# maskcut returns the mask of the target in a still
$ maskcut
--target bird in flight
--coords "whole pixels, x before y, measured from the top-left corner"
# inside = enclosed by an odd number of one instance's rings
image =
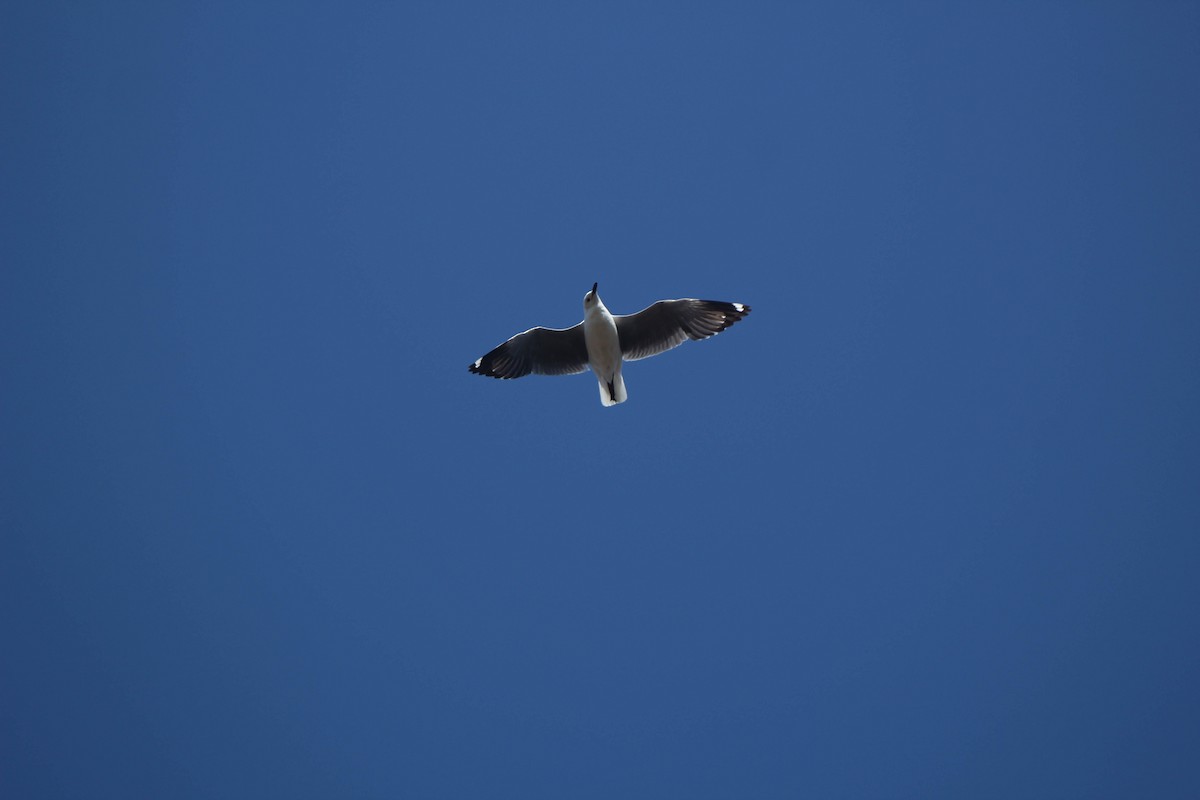
[[[471,364],[469,372],[499,379],[514,379],[530,374],[560,375],[581,373],[590,367],[598,379],[601,403],[606,407],[625,402],[627,394],[622,374],[622,362],[643,359],[672,349],[688,339],[699,340],[711,337],[744,318],[752,309],[740,303],[692,299],[661,300],[635,314],[613,316],[604,305],[594,284],[584,298],[585,320],[567,329],[532,328],[511,338]]]

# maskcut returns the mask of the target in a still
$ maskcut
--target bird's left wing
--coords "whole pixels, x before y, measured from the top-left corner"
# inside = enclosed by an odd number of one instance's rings
[[[588,368],[588,357],[582,322],[568,329],[552,329],[536,327],[514,336],[468,366],[470,372],[500,379],[514,379],[530,374],[560,375],[581,373]]]
[[[697,340],[708,338],[724,330],[745,317],[751,311],[750,307],[739,303],[693,299],[661,300],[633,315],[614,316],[624,360],[636,360],[659,354],[675,347],[688,339]]]

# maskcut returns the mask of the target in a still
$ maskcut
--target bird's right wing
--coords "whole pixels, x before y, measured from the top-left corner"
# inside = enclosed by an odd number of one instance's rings
[[[653,356],[675,347],[689,339],[700,340],[713,336],[742,319],[751,311],[745,304],[687,298],[659,301],[635,314],[614,317],[624,359],[631,361]]]
[[[470,372],[499,379],[514,379],[530,374],[560,375],[581,373],[588,368],[588,356],[582,322],[568,329],[552,329],[536,327],[514,336],[468,366]]]

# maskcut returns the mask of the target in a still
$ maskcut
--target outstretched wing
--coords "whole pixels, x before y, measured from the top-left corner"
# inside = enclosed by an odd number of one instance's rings
[[[514,336],[468,366],[470,372],[499,379],[515,379],[529,374],[562,375],[582,372],[588,368],[588,357],[582,322],[568,329],[552,329],[536,327]]]
[[[750,307],[739,303],[693,299],[661,300],[635,314],[614,317],[619,337],[622,353],[625,360],[636,360],[659,354],[675,347],[688,339],[699,340],[711,337],[744,318],[751,311]]]

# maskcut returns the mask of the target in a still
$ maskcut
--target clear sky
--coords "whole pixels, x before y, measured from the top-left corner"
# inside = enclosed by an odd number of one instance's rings
[[[1200,797],[1200,5],[1193,3],[220,3],[24,2],[0,10],[0,789],[4,798]],[[467,364],[521,329],[575,324],[594,281],[615,314],[673,296],[746,302],[754,313],[720,337],[627,366],[628,403],[605,410],[590,375],[498,382],[468,374]]]

